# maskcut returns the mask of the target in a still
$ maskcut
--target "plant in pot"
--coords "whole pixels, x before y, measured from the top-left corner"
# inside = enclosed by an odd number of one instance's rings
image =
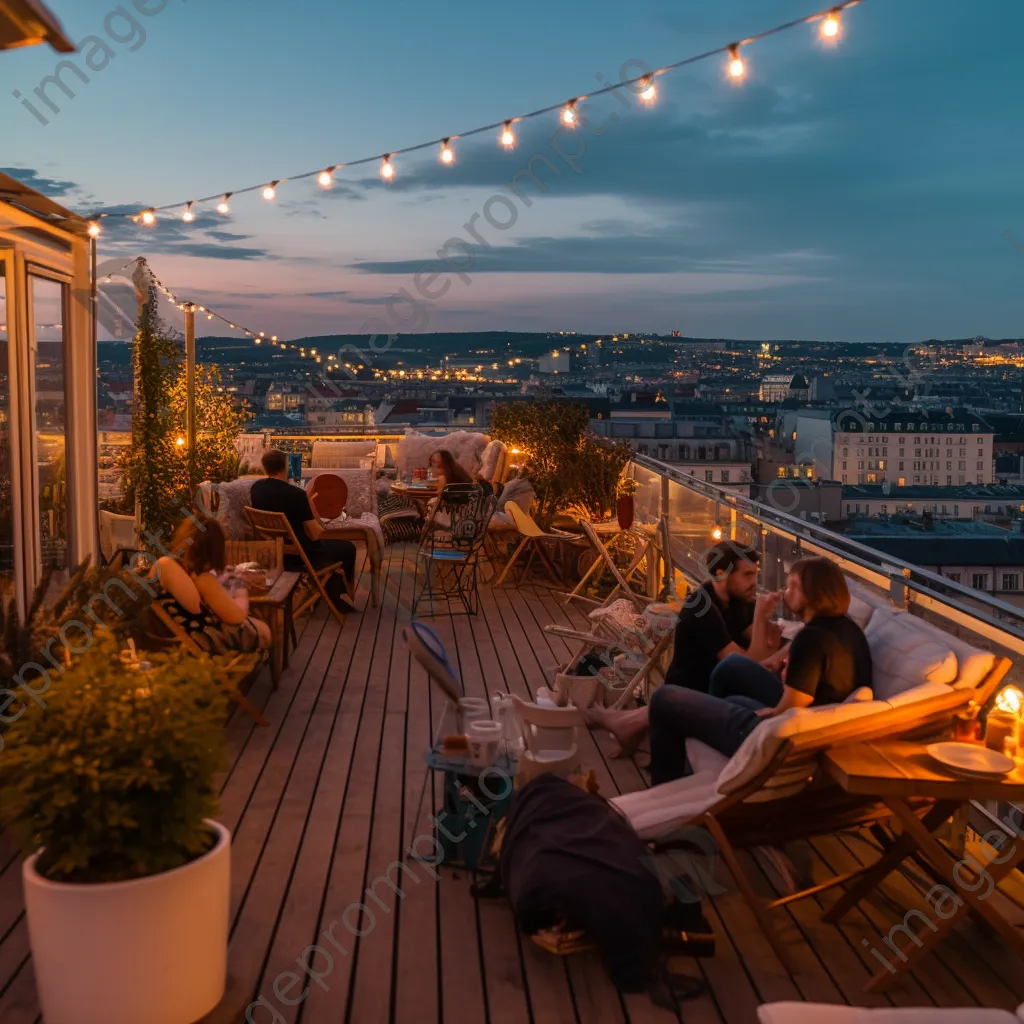
[[[635,511],[634,507],[635,495],[639,486],[633,478],[625,477],[619,481],[617,488],[616,515],[620,529],[628,530],[633,523]]]
[[[23,881],[33,965],[44,1019],[50,1024],[190,1024],[218,1005],[225,989],[230,887],[230,833],[213,819],[217,806],[216,777],[224,762],[226,697],[218,682],[224,668],[214,659],[192,657],[178,652],[148,655],[150,668],[133,669],[121,663],[117,642],[101,636],[90,651],[78,657],[48,691],[45,709],[27,703],[8,732],[0,788],[0,813],[24,848]]]

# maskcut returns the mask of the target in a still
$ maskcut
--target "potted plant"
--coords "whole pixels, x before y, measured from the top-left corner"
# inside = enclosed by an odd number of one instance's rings
[[[7,733],[0,790],[0,812],[26,851],[23,879],[33,965],[43,1016],[49,1024],[192,1024],[219,1004],[225,989],[229,914],[230,833],[213,819],[217,806],[216,776],[224,763],[226,698],[218,680],[224,669],[216,660],[173,653],[148,655],[152,660],[138,668],[122,663],[118,643],[103,636],[46,690],[45,709],[30,701],[7,708],[8,716],[18,716]]]
[[[628,530],[633,523],[635,511],[634,504],[638,486],[635,480],[631,478],[622,478],[619,482],[617,488],[616,515],[620,529]]]

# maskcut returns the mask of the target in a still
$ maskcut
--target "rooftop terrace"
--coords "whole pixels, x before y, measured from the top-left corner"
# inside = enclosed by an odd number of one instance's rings
[[[276,1008],[253,1010],[251,1021],[325,1022],[354,1021],[440,1022],[658,1024],[679,1019],[640,996],[623,996],[612,989],[595,953],[557,959],[518,934],[507,902],[473,899],[467,874],[443,867],[436,882],[424,866],[406,859],[417,880],[403,873],[404,900],[378,885],[383,904],[352,939],[302,1005],[287,1007],[275,995],[275,980],[295,968],[296,958],[344,913],[429,825],[413,819],[424,776],[422,755],[442,709],[421,668],[408,655],[400,630],[409,617],[415,566],[412,546],[389,547],[382,607],[349,617],[343,628],[321,610],[301,623],[300,646],[275,693],[264,675],[250,694],[271,722],[264,730],[237,713],[228,726],[232,756],[222,782],[222,821],[233,831],[232,927],[227,998],[204,1024],[235,1024],[260,996]],[[868,996],[861,990],[875,964],[862,939],[875,946],[930,883],[922,873],[892,876],[871,902],[836,926],[820,923],[820,912],[832,896],[793,904],[780,924],[798,967],[791,975],[776,960],[723,866],[714,892],[704,903],[719,943],[714,959],[679,959],[675,968],[707,981],[708,994],[685,1005],[685,1020],[702,1024],[749,1024],[760,1002],[787,999],[870,1005],[1013,1007],[1024,998],[1024,974],[1010,953],[989,933],[968,922],[887,995]],[[542,631],[547,622],[582,624],[582,616],[545,587],[485,588],[478,618],[441,616],[434,620],[459,666],[469,694],[485,696],[504,689],[525,697],[547,682],[567,652],[560,640]],[[6,1024],[40,1024],[16,857],[0,835],[0,1019]],[[868,834],[848,833],[791,845],[788,851],[801,874],[816,880],[876,858],[878,848]],[[585,758],[607,795],[645,787],[644,751],[633,760],[611,760],[604,737],[591,733]],[[1024,926],[1024,882],[1016,876],[1000,896],[1014,920]],[[774,874],[766,862],[755,873],[762,890],[772,891]]]

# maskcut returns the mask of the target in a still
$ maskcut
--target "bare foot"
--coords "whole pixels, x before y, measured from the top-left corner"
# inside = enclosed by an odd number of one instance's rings
[[[609,733],[615,744],[609,756],[616,758],[629,755],[635,750],[647,730],[647,709],[643,708],[627,711],[618,711],[605,708],[590,708],[584,714],[584,720],[589,727],[596,727],[604,729]]]

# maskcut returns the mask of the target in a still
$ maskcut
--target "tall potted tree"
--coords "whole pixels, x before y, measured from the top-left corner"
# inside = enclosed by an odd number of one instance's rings
[[[218,680],[224,668],[215,661],[174,653],[153,655],[150,669],[123,665],[115,641],[101,639],[50,686],[45,711],[26,701],[7,733],[0,791],[0,811],[29,855],[22,866],[31,951],[43,1016],[49,1024],[192,1024],[217,1006],[225,989],[230,885],[230,833],[213,819],[217,806],[215,778],[223,764],[226,700]]]

